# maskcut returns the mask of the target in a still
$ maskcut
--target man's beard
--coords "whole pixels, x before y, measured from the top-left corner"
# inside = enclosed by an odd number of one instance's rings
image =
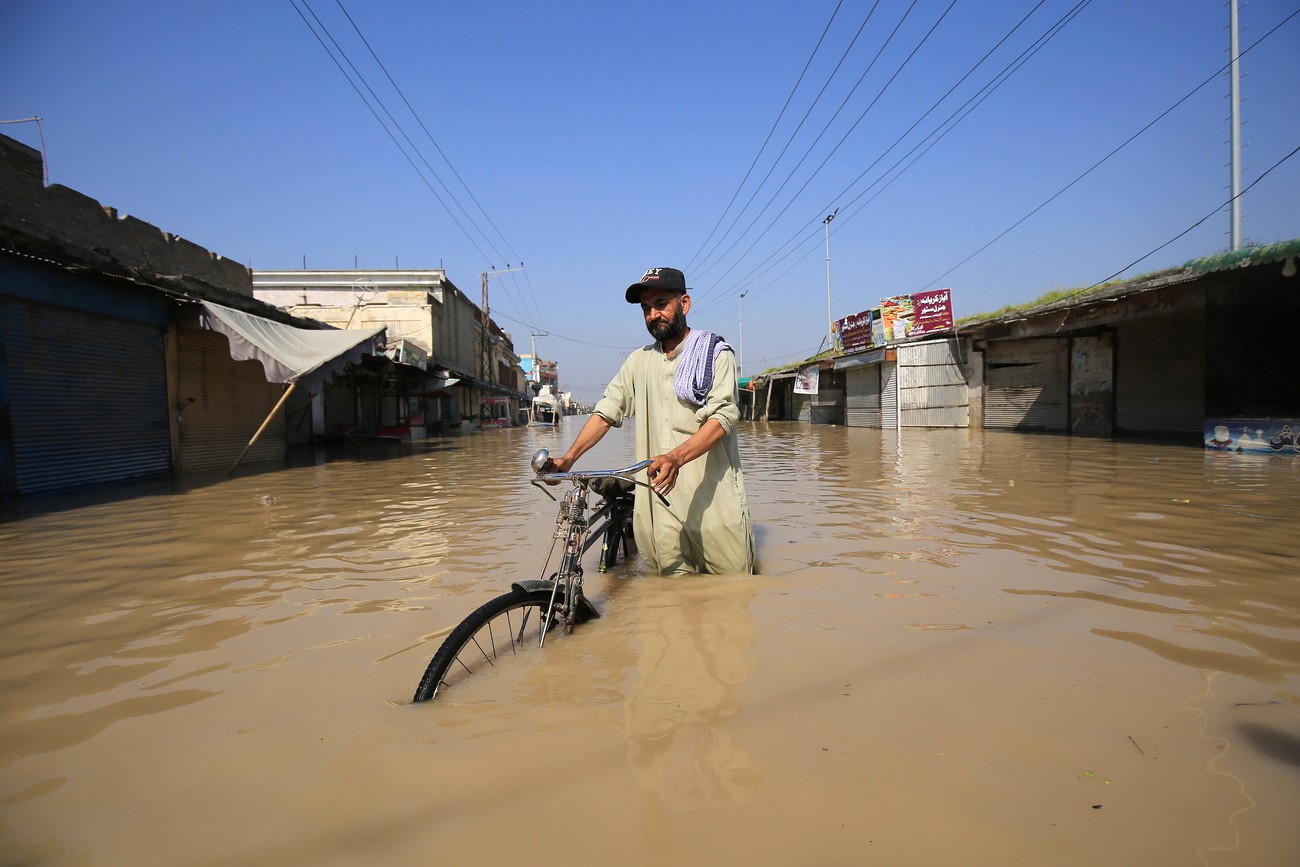
[[[681,338],[687,332],[687,325],[684,311],[679,309],[671,322],[657,321],[646,326],[649,332],[656,340],[662,342]]]

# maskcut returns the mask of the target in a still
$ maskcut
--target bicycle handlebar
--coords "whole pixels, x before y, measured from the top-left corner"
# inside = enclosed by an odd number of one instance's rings
[[[621,469],[576,471],[544,473],[538,473],[538,479],[542,481],[560,481],[571,480],[575,481],[594,480],[602,478],[622,478],[628,481],[636,481],[627,477],[649,467],[652,461],[646,460]]]
[[[652,460],[645,460],[633,465],[618,469],[557,472],[543,472],[542,468],[550,462],[549,449],[543,448],[537,451],[532,458],[530,464],[537,477],[536,483],[559,482],[563,481],[586,482],[606,478],[618,478],[646,488],[654,493],[664,505],[668,505],[667,499],[646,482],[632,478],[633,475],[651,466]]]

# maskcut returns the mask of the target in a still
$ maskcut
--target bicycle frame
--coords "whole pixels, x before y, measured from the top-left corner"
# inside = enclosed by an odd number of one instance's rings
[[[620,504],[618,494],[606,495],[603,503],[589,517],[587,500],[593,484],[604,479],[616,479],[653,490],[648,484],[631,477],[651,465],[649,459],[623,469],[596,471],[544,472],[550,461],[549,450],[542,448],[534,455],[530,463],[538,478],[532,482],[555,501],[556,497],[547,490],[547,485],[567,481],[574,485],[560,502],[555,539],[563,541],[560,566],[553,578],[514,583],[524,589],[551,589],[552,600],[539,640],[539,646],[543,644],[552,618],[559,616],[565,633],[571,633],[575,623],[600,615],[582,593],[582,558],[597,539],[605,539],[613,520],[626,518],[626,504]],[[605,559],[602,555],[600,570],[605,571]],[[562,588],[563,604],[556,605]],[[666,505],[668,500],[655,493]],[[602,523],[592,532],[592,525]]]
[[[612,544],[600,553],[601,572],[616,562],[620,543],[626,552],[633,505],[633,485],[651,486],[631,476],[649,467],[650,461],[615,470],[576,472],[547,472],[552,463],[547,449],[540,449],[530,463],[537,477],[533,483],[555,500],[547,486],[567,482],[572,484],[559,504],[552,546],[539,578],[513,582],[510,591],[485,602],[452,629],[427,666],[412,701],[423,702],[435,697],[453,671],[464,678],[494,668],[507,652],[512,656],[533,639],[524,636],[534,615],[539,632],[536,646],[543,647],[548,630],[559,624],[569,634],[577,624],[601,615],[582,593],[582,558],[599,537]],[[557,571],[546,577],[558,542],[563,544]],[[591,511],[588,498],[593,493],[604,499]]]

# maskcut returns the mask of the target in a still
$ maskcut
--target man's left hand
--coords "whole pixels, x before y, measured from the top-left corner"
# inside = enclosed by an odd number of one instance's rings
[[[667,495],[675,485],[681,463],[667,453],[653,458],[651,465],[647,468],[647,473],[652,489],[662,496]]]

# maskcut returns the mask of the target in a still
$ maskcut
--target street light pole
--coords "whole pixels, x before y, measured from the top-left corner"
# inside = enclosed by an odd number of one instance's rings
[[[737,368],[738,372],[738,379],[743,377],[743,365],[744,361],[743,344],[743,300],[747,293],[742,291],[739,296],[740,303],[739,322],[739,355]]]
[[[825,237],[825,252],[827,293],[828,337],[828,350],[833,350],[834,344],[833,320],[831,298],[831,273],[829,239],[829,225],[838,213],[838,209],[826,216],[823,221]]]

